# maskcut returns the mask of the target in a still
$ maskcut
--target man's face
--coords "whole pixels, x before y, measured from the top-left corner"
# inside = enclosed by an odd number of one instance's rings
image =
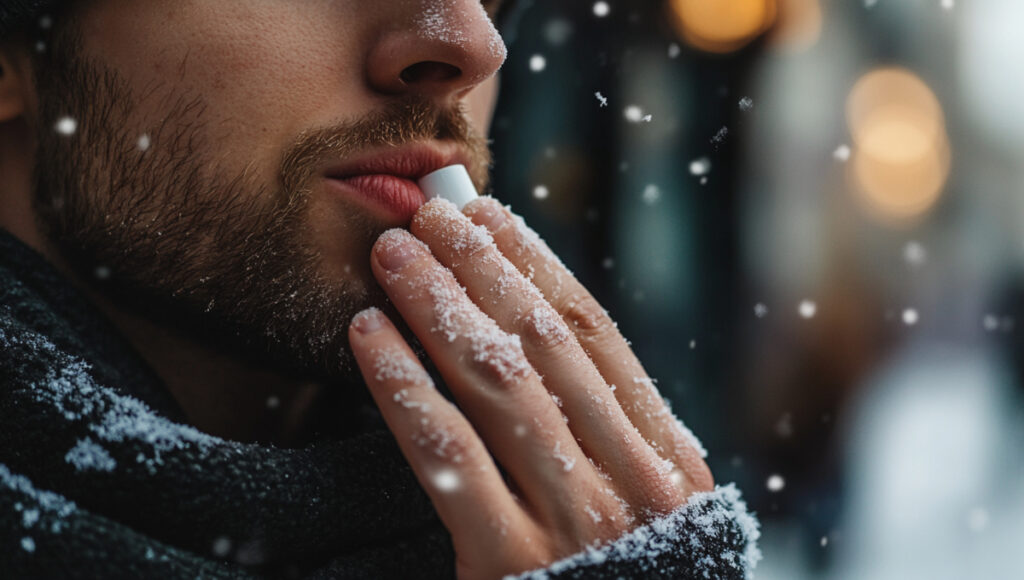
[[[385,301],[369,271],[369,251],[379,232],[406,224],[422,198],[414,182],[425,173],[452,163],[465,163],[480,188],[485,186],[489,161],[483,135],[491,113],[495,73],[504,60],[505,48],[479,0],[83,0],[39,59],[35,203],[42,226],[68,263],[116,303],[196,339],[229,344],[250,356],[312,376],[335,375],[347,364],[346,328],[356,310]]]

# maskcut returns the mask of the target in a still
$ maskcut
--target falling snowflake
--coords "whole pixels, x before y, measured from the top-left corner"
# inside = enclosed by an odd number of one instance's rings
[[[544,185],[539,185],[534,188],[533,193],[534,198],[540,200],[546,199],[549,197],[550,193],[549,189]]]
[[[728,135],[729,131],[727,127],[724,126],[719,129],[717,133],[712,137],[711,142],[716,145],[720,145],[725,142]]]
[[[546,69],[546,58],[539,54],[534,54],[529,60],[529,67],[532,72],[540,72]]]
[[[649,205],[652,205],[658,202],[661,197],[661,192],[659,186],[652,184],[648,184],[645,188],[642,194],[642,198],[645,203]]]
[[[927,258],[927,252],[923,245],[915,241],[911,241],[906,244],[903,251],[903,257],[908,264],[915,266],[919,266],[925,262]]]
[[[768,313],[768,309],[766,305],[762,303],[759,303],[754,306],[754,313],[757,318],[764,318]]]
[[[902,313],[902,319],[905,325],[912,326],[916,324],[919,320],[919,315],[916,310],[911,308],[906,308]]]
[[[691,175],[698,176],[706,175],[711,169],[711,161],[706,157],[702,157],[691,161],[689,168]]]
[[[951,10],[953,9],[955,5],[955,1],[953,0],[941,0],[941,5],[943,9],[947,10]]]
[[[448,469],[443,469],[435,474],[433,478],[434,485],[442,492],[451,492],[456,490],[460,487],[461,483],[459,476],[454,470]]]
[[[675,43],[671,43],[668,48],[668,55],[670,59],[674,59],[678,57],[681,52],[681,48],[679,44]]]
[[[816,315],[817,309],[816,303],[810,300],[805,300],[800,303],[798,310],[801,317],[808,319],[812,318]]]
[[[144,152],[148,150],[151,146],[151,138],[148,134],[144,134],[139,136],[136,143],[137,148],[140,152]]]
[[[841,162],[845,162],[849,160],[851,156],[851,148],[847,145],[844,144],[839,146],[834,150],[833,155],[834,159]]]
[[[785,482],[784,478],[780,475],[776,474],[772,474],[766,481],[766,486],[768,490],[774,493],[779,492],[783,490],[785,486]]]
[[[753,109],[754,103],[752,97],[746,96],[739,101],[738,106],[741,111],[747,112]]]
[[[608,106],[608,99],[600,92],[595,92],[594,94],[600,104],[599,106],[603,108]]]
[[[55,126],[55,130],[61,135],[68,136],[75,134],[78,127],[77,121],[71,117],[63,117],[58,120]]]
[[[593,6],[593,12],[596,17],[602,18],[608,16],[610,12],[610,6],[607,2],[603,1],[597,1]]]
[[[999,326],[999,320],[995,315],[991,314],[986,314],[983,319],[983,326],[986,331],[993,332],[997,330]]]

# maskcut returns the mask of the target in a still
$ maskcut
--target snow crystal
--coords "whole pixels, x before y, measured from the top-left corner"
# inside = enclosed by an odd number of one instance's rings
[[[644,113],[643,109],[636,105],[630,105],[624,109],[623,113],[626,120],[632,123],[649,122],[652,120],[652,116]]]
[[[716,145],[720,145],[725,142],[728,135],[729,131],[728,127],[722,126],[711,139],[711,143]]]
[[[546,69],[547,62],[545,57],[539,54],[535,54],[529,58],[529,67],[532,72],[541,72]]]
[[[538,306],[531,311],[527,318],[527,322],[531,325],[538,336],[551,339],[553,343],[560,343],[570,338],[571,332],[564,321],[553,308],[546,306]]]
[[[482,3],[476,3],[471,13],[465,12],[466,8],[460,8],[459,4],[453,0],[422,0],[423,10],[416,20],[419,35],[424,39],[465,47],[470,40],[465,31],[477,22],[484,23],[488,29],[488,47],[492,54],[503,61],[507,55],[507,48]]]
[[[596,98],[599,102],[599,107],[603,108],[608,106],[608,98],[604,96],[601,92],[595,92],[594,94]]]
[[[844,144],[839,146],[834,150],[833,154],[833,158],[838,161],[843,162],[847,162],[850,158],[852,153],[851,148],[847,145]]]
[[[513,381],[529,372],[531,367],[526,361],[519,336],[502,331],[493,320],[486,316],[466,295],[465,289],[459,285],[448,269],[431,271],[411,283],[414,289],[423,289],[429,294],[434,305],[434,317],[437,323],[431,330],[442,334],[450,343],[459,338],[467,338],[474,360],[485,364],[496,371],[506,381]]]
[[[453,469],[444,469],[435,473],[432,479],[435,486],[442,492],[453,492],[460,488],[461,482],[459,475]]]
[[[544,185],[539,185],[534,188],[533,193],[533,198],[540,200],[547,199],[550,194],[549,188]]]
[[[576,463],[576,459],[568,456],[560,451],[560,447],[561,441],[556,441],[553,451],[553,457],[562,462],[564,471],[567,472],[571,471],[574,467]]]
[[[100,441],[115,443],[131,440],[147,444],[150,453],[140,453],[138,461],[145,464],[151,473],[155,473],[156,466],[162,464],[161,453],[194,445],[203,454],[209,446],[221,440],[202,433],[192,427],[176,424],[152,412],[143,402],[117,393],[95,383],[89,372],[89,365],[79,360],[71,359],[49,369],[43,380],[33,385],[33,395],[38,401],[51,405],[69,421],[86,422],[88,428]],[[38,343],[33,347],[56,351],[54,344],[37,335],[27,334],[19,336],[18,340]],[[110,465],[100,454],[90,456],[99,461],[96,467],[105,467]],[[79,456],[72,453],[72,459]]]
[[[76,133],[78,127],[78,123],[74,118],[65,116],[58,120],[55,126],[55,130],[60,134],[66,136],[70,136]]]
[[[0,463],[0,485],[19,494],[27,497],[33,501],[36,508],[24,508],[20,503],[16,505],[16,509],[25,509],[23,513],[23,523],[27,528],[39,521],[40,510],[54,514],[60,520],[64,520],[78,509],[76,504],[59,495],[52,492],[36,489],[26,477],[13,474],[6,465]],[[55,521],[53,531],[60,531],[61,523]]]
[[[757,303],[754,307],[754,313],[757,318],[764,318],[768,313],[768,308],[765,304],[761,303]]]
[[[902,319],[905,325],[912,326],[916,324],[919,320],[919,315],[916,310],[911,308],[906,308],[902,313]]]
[[[22,538],[20,543],[23,549],[27,552],[31,553],[35,551],[36,547],[34,539],[27,536]]]
[[[768,490],[774,493],[780,492],[784,489],[785,485],[785,480],[781,475],[777,474],[773,474],[766,480],[766,486]]]
[[[746,96],[741,98],[738,105],[740,111],[747,112],[753,109],[754,103],[752,97]]]
[[[427,372],[423,368],[418,361],[409,356],[404,350],[397,347],[389,347],[381,349],[373,349],[370,354],[374,357],[373,367],[376,371],[375,379],[379,381],[396,381],[412,385],[424,385],[433,387],[434,383]]]
[[[698,176],[706,175],[711,169],[711,161],[706,157],[702,157],[691,161],[689,168],[691,175]]]
[[[593,11],[594,15],[600,18],[607,17],[610,13],[610,6],[607,2],[603,1],[599,1],[594,3],[593,7]]]
[[[526,572],[516,576],[506,576],[503,580],[549,580],[551,574],[560,575],[582,567],[598,565],[607,561],[628,561],[640,571],[653,573],[659,557],[680,550],[705,551],[703,539],[720,539],[723,528],[735,524],[745,541],[742,551],[716,555],[719,560],[709,556],[697,559],[697,565],[703,568],[704,577],[709,578],[712,572],[721,568],[723,562],[741,572],[748,578],[752,578],[753,569],[763,556],[755,543],[760,535],[759,524],[748,512],[738,490],[731,484],[717,487],[714,491],[692,494],[687,503],[668,514],[637,528],[610,542],[597,542],[578,553],[556,562],[545,569]],[[686,528],[687,522],[697,527],[691,534]]]
[[[65,456],[65,461],[75,466],[78,471],[88,471],[90,470],[112,472],[116,466],[116,462],[105,449],[90,438],[79,439],[76,445]]]
[[[799,304],[798,311],[800,316],[806,319],[812,318],[816,315],[817,309],[817,304],[810,300],[804,300]]]
[[[661,189],[656,185],[652,184],[648,184],[643,191],[642,198],[645,203],[649,205],[653,205],[659,201],[661,197]]]

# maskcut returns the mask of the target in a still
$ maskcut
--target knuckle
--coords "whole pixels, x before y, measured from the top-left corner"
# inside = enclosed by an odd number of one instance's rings
[[[441,419],[431,419],[422,417],[412,435],[413,441],[427,453],[439,458],[456,463],[473,462],[479,453],[477,447],[470,438],[466,436],[455,422]]]
[[[532,366],[528,362],[523,351],[519,337],[495,330],[488,339],[474,343],[471,348],[472,352],[470,358],[473,367],[476,372],[485,382],[497,385],[504,389],[511,390],[525,383],[533,374]]]
[[[640,498],[634,503],[650,514],[663,515],[669,513],[685,502],[686,494],[672,476],[662,460],[644,461],[634,473],[636,491]]]
[[[581,297],[574,295],[570,296],[561,310],[572,328],[585,336],[600,337],[616,331],[615,325],[607,313],[593,297],[588,294]]]
[[[553,349],[568,348],[574,341],[572,334],[565,323],[551,307],[545,304],[534,308],[526,315],[520,318],[517,323],[519,334],[526,338],[531,344],[537,345],[544,349]]]

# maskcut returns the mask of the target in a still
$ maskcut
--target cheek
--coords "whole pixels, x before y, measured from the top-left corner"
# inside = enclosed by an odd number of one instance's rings
[[[153,91],[136,112],[142,124],[157,124],[168,103],[180,97],[189,100],[201,97],[204,106],[203,125],[211,145],[218,149],[220,161],[234,170],[251,165],[266,179],[276,179],[281,151],[303,131],[356,115],[368,106],[362,93],[358,30],[337,30],[346,19],[338,12],[345,3],[323,2],[260,2],[258,10],[246,9],[246,0],[219,0],[215,2],[176,1],[171,3],[149,1],[119,2],[120,9],[87,9],[82,25],[86,51],[119,72],[130,85],[137,98]]]
[[[496,74],[475,88],[465,97],[464,102],[467,106],[470,119],[481,135],[488,135],[498,95],[499,83],[499,76]]]

